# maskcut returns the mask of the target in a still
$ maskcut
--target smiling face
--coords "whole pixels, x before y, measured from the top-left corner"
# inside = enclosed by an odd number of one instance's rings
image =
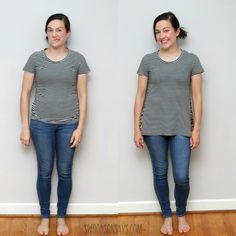
[[[160,49],[168,50],[169,49],[176,46],[177,44],[177,36],[179,35],[180,31],[180,29],[175,30],[169,20],[161,20],[157,22],[155,26],[155,36],[156,40],[160,47]]]
[[[49,22],[47,26],[47,30],[46,32],[48,40],[49,45],[54,48],[58,48],[66,46],[67,41],[70,36],[71,32],[66,30],[65,25],[63,20],[53,20]]]

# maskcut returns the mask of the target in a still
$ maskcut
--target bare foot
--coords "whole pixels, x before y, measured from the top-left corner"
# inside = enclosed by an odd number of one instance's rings
[[[181,216],[183,217],[178,217],[178,227],[179,233],[187,233],[190,229],[190,227],[187,222],[185,216]]]
[[[64,218],[58,218],[57,221],[57,235],[67,235],[69,233],[69,229],[68,226],[67,226]]]
[[[48,235],[49,231],[49,218],[42,218],[40,223],[37,229],[37,232],[41,235]]]
[[[168,218],[165,218],[164,222],[160,230],[162,234],[168,235],[172,235],[173,231],[172,222],[172,218],[170,217],[166,217]]]

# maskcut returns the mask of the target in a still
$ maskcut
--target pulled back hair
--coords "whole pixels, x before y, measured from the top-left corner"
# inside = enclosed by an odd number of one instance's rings
[[[56,13],[58,14],[54,14],[49,17],[46,22],[45,27],[45,33],[47,33],[47,28],[49,23],[54,20],[61,20],[63,21],[67,32],[69,32],[71,30],[70,27],[70,22],[67,16],[61,13]],[[48,40],[48,37],[45,38]]]
[[[153,29],[155,40],[156,38],[156,36],[155,27],[157,23],[158,22],[162,20],[169,20],[172,26],[175,30],[175,31],[179,29],[180,29],[180,32],[177,38],[183,38],[183,39],[187,37],[187,31],[186,31],[181,27],[180,26],[179,22],[177,18],[173,13],[169,11],[170,12],[166,12],[156,17],[153,23]]]

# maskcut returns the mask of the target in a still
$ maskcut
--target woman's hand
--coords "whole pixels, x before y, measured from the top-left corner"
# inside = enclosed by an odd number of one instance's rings
[[[144,146],[144,141],[140,128],[140,120],[144,102],[145,99],[148,82],[148,77],[143,75],[139,75],[138,80],[138,86],[136,95],[135,99],[134,112],[134,140],[136,147],[142,149]]]
[[[144,140],[140,130],[139,131],[135,131],[134,138],[134,140],[136,147],[142,149],[144,146]]]
[[[22,127],[20,136],[20,140],[23,145],[29,146],[30,142],[30,137],[29,118],[29,100],[30,94],[33,86],[34,78],[34,74],[28,72],[24,72],[24,74],[22,84],[22,88],[20,100],[20,111],[21,115]]]
[[[194,130],[193,129],[192,134],[190,138],[190,145],[191,149],[194,149],[198,147],[200,143],[200,131],[196,130]]]
[[[81,141],[82,137],[82,131],[80,131],[77,127],[77,130],[76,128],[72,134],[70,141],[71,146],[69,147],[74,148],[78,147]]]
[[[20,138],[22,144],[28,146],[29,146],[30,142],[30,131],[29,127],[25,127],[27,128],[22,128]]]

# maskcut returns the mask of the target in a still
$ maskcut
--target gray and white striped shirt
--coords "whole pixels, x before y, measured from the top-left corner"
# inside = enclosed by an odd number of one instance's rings
[[[77,76],[80,74],[87,74],[90,70],[85,59],[81,54],[72,50],[69,50],[67,56],[63,60],[57,61],[53,61],[48,58],[45,53],[45,50],[41,50],[33,53],[28,60],[23,70],[34,74],[35,92],[35,96],[31,111],[31,118],[50,123],[61,124],[72,123],[78,121],[79,113],[79,103],[77,93]]]
[[[148,84],[146,96],[141,117],[141,129],[143,135],[178,135],[191,136],[192,124],[193,119],[192,104],[192,96],[191,81],[193,75],[202,73],[204,71],[197,56],[184,50],[183,49],[179,58],[174,61],[170,62],[163,61],[159,56],[157,52],[145,55],[142,60],[137,72],[140,75],[145,75],[148,79]]]

